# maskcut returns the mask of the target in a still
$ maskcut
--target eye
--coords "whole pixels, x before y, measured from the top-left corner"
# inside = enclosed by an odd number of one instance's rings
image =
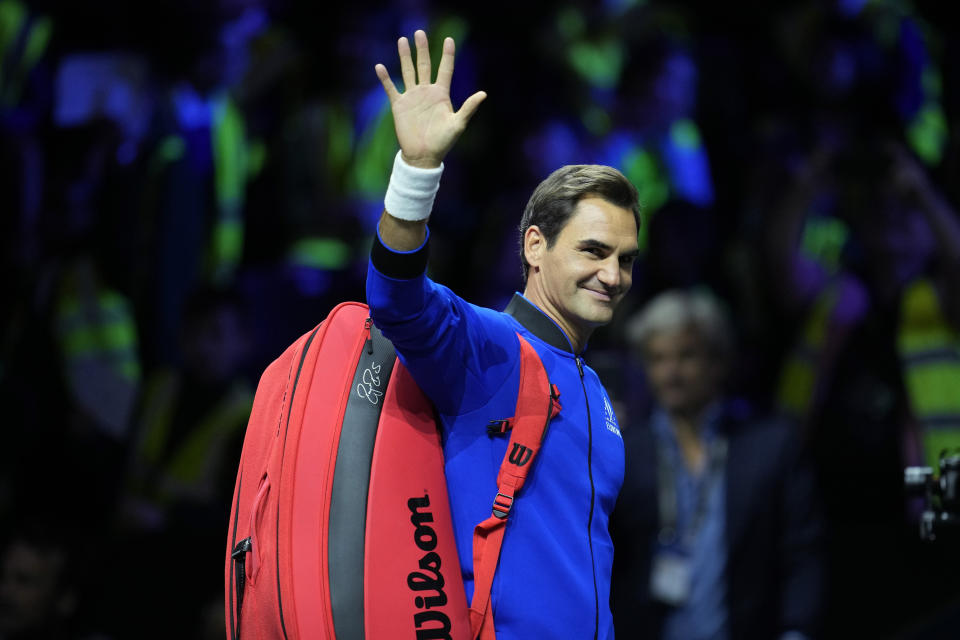
[[[583,250],[587,253],[595,257],[601,258],[605,256],[603,250],[598,247],[587,246]]]
[[[620,265],[627,267],[631,267],[635,263],[636,259],[636,255],[625,255],[620,257]]]

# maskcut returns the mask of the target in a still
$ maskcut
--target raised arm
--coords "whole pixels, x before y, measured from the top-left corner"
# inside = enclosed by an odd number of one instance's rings
[[[414,36],[417,54],[415,67],[407,37],[397,40],[404,91],[398,92],[384,65],[377,63],[375,70],[389,99],[401,153],[396,162],[386,198],[386,207],[379,226],[381,241],[395,251],[411,251],[421,246],[425,238],[425,230],[442,169],[442,162],[487,94],[481,91],[470,96],[458,111],[454,111],[450,98],[450,86],[454,68],[455,46],[452,38],[445,38],[436,81],[432,82],[432,71],[427,37],[424,31],[418,29]]]

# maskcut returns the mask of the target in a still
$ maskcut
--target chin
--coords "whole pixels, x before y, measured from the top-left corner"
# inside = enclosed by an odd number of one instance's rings
[[[596,311],[588,316],[583,317],[585,324],[595,327],[608,324],[612,320],[613,310],[610,309],[606,311]]]

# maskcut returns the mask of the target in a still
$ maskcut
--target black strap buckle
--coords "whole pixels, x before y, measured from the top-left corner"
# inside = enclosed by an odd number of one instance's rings
[[[514,498],[514,496],[498,492],[493,504],[492,514],[499,519],[506,519],[508,516],[512,506]]]
[[[511,418],[508,419],[490,420],[487,426],[487,433],[491,436],[504,434],[505,433],[512,429],[512,425]]]

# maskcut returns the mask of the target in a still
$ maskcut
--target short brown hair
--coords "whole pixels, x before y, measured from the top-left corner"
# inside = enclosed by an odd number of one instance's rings
[[[637,188],[617,169],[603,165],[567,165],[556,170],[538,185],[528,201],[519,226],[520,238],[519,254],[523,268],[523,277],[525,283],[530,266],[524,254],[524,236],[529,226],[536,225],[545,237],[548,248],[552,247],[556,239],[570,218],[579,201],[590,196],[599,197],[617,206],[632,211],[638,229],[641,223],[639,198]]]

